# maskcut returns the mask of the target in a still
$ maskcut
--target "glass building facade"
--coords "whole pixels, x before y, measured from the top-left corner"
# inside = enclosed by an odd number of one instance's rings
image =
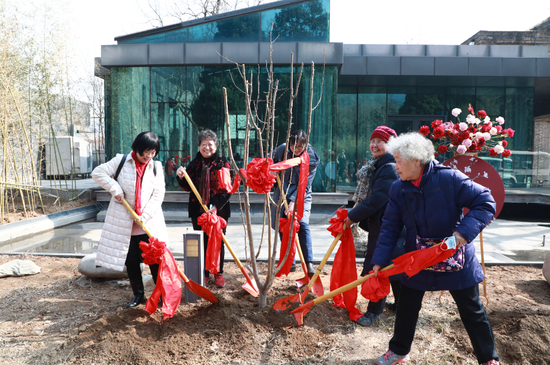
[[[422,125],[430,125],[434,119],[457,122],[456,118],[451,115],[452,109],[459,108],[464,112],[461,116],[463,122],[470,103],[475,110],[484,109],[492,119],[502,115],[506,121],[503,127],[515,129],[515,136],[509,139],[508,149],[526,151],[532,149],[533,133],[533,111],[534,87],[470,87],[444,86],[450,79],[442,77],[438,80],[443,86],[339,86],[338,101],[337,153],[339,162],[338,167],[337,185],[339,191],[348,191],[356,186],[355,172],[367,160],[372,157],[369,150],[370,135],[377,126],[384,125],[391,127],[399,134],[405,132],[418,131]],[[453,156],[449,152],[436,157],[442,162]],[[479,155],[483,157],[489,156],[486,151]]]
[[[341,76],[342,65],[327,64],[325,68],[317,63],[315,70],[312,123],[310,142],[322,159],[313,186],[314,192],[354,192],[356,185],[355,172],[370,158],[369,143],[371,133],[378,125],[387,125],[399,132],[414,131],[436,119],[456,121],[451,115],[452,108],[461,108],[465,116],[469,103],[476,109],[484,109],[493,119],[501,115],[506,119],[505,127],[514,129],[516,133],[509,146],[513,150],[529,151],[533,146],[533,117],[536,77],[511,78],[474,76],[460,77],[449,75],[425,77],[399,76],[388,77],[364,76]],[[194,157],[198,150],[196,140],[199,131],[207,128],[216,131],[220,140],[219,152],[227,157],[229,139],[237,160],[243,155],[246,118],[241,76],[233,63],[220,64],[156,65],[109,66],[111,75],[105,78],[106,112],[106,158],[110,159],[117,153],[127,153],[135,136],[146,129],[155,132],[161,140],[160,160]],[[117,38],[119,45],[184,44],[231,44],[247,42],[266,43],[276,39],[276,43],[302,42],[316,44],[329,42],[330,0],[288,0],[279,2],[280,6],[258,6],[256,11],[232,12],[225,16],[217,16]],[[274,78],[279,81],[280,96],[277,101],[276,144],[284,142],[287,128],[291,66],[278,64],[274,67]],[[294,88],[300,87],[293,106],[293,129],[307,129],[311,67],[306,62],[299,84],[297,75],[300,69],[297,62],[294,67]],[[260,94],[268,89],[265,64],[249,63],[248,70],[259,77]],[[231,136],[227,136],[222,90],[227,87]],[[256,157],[259,153],[256,132],[251,131],[250,157]],[[353,45],[344,50],[342,59],[362,55],[353,52],[361,45]],[[175,188],[175,179],[167,177],[168,188]],[[451,155],[440,155],[439,160],[446,160]]]

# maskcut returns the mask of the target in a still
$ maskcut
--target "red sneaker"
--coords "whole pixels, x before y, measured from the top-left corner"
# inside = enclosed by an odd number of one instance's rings
[[[223,274],[214,274],[215,282],[214,280],[215,285],[219,288],[223,288],[225,285],[225,281],[223,277]]]
[[[204,287],[207,287],[209,279],[209,277],[205,277],[204,280]]]

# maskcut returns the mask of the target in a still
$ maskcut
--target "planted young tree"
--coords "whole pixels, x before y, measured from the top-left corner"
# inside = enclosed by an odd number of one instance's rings
[[[239,88],[244,96],[245,121],[246,125],[243,155],[243,166],[238,166],[236,161],[230,136],[232,125],[229,116],[229,105],[227,97],[227,89],[223,87],[225,114],[225,121],[227,132],[228,153],[232,166],[239,176],[243,183],[243,199],[242,210],[244,214],[243,226],[248,244],[251,271],[258,286],[259,294],[259,308],[266,307],[268,293],[277,275],[289,257],[291,237],[286,250],[277,267],[276,262],[279,246],[279,224],[277,219],[273,231],[269,227],[271,220],[271,205],[276,206],[276,216],[280,216],[281,209],[285,209],[285,194],[281,194],[277,202],[273,200],[269,192],[264,193],[264,211],[262,232],[268,232],[258,240],[252,233],[250,197],[250,189],[247,185],[247,175],[240,169],[247,170],[249,157],[256,157],[262,159],[269,163],[270,154],[276,147],[277,135],[285,133],[288,146],[290,134],[294,124],[293,109],[295,100],[300,92],[299,88],[304,68],[302,63],[295,82],[293,55],[291,55],[290,76],[288,89],[279,89],[281,80],[276,79],[272,60],[266,66],[265,79],[266,89],[262,90],[260,86],[262,83],[260,70],[247,72],[246,65],[235,64],[243,86]],[[311,116],[314,109],[313,101],[314,65],[312,61],[311,70],[306,146],[308,145],[311,128]],[[256,259],[264,241],[267,240],[267,250],[268,256],[266,276],[260,276]],[[277,110],[278,103],[286,94],[288,98],[288,107],[283,110]],[[277,128],[277,119],[286,119],[286,129]],[[250,156],[251,144],[256,144],[257,155]],[[252,141],[250,137],[251,131],[255,132],[256,140]],[[296,204],[291,219],[295,219],[296,213]],[[272,41],[270,51],[272,55]]]

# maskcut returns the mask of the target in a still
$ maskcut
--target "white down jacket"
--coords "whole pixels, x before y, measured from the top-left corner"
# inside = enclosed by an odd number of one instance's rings
[[[133,218],[123,204],[117,202],[113,197],[123,193],[130,206],[134,207],[135,200],[136,168],[135,162],[129,153],[116,182],[113,178],[122,159],[123,154],[117,154],[115,158],[95,168],[92,173],[92,177],[102,188],[111,193],[112,197],[108,207],[96,257],[96,265],[120,271],[124,270],[133,224]],[[142,216],[148,229],[153,236],[164,242],[169,246],[167,231],[163,213],[161,206],[164,199],[165,191],[164,175],[161,162],[153,161],[157,167],[155,176],[152,162],[148,164],[145,170],[142,182],[141,202],[142,208]]]

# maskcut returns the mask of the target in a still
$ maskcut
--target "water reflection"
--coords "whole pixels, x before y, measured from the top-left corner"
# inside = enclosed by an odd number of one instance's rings
[[[549,251],[535,250],[528,251],[524,250],[519,250],[517,251],[509,251],[512,253],[503,253],[503,255],[515,261],[521,261],[540,262],[545,262],[545,257],[548,252]]]
[[[70,237],[66,237],[53,241],[47,242],[27,250],[25,252],[32,253],[63,253],[86,254],[94,253],[97,250],[98,244],[97,242],[88,241],[84,241],[76,239]]]

